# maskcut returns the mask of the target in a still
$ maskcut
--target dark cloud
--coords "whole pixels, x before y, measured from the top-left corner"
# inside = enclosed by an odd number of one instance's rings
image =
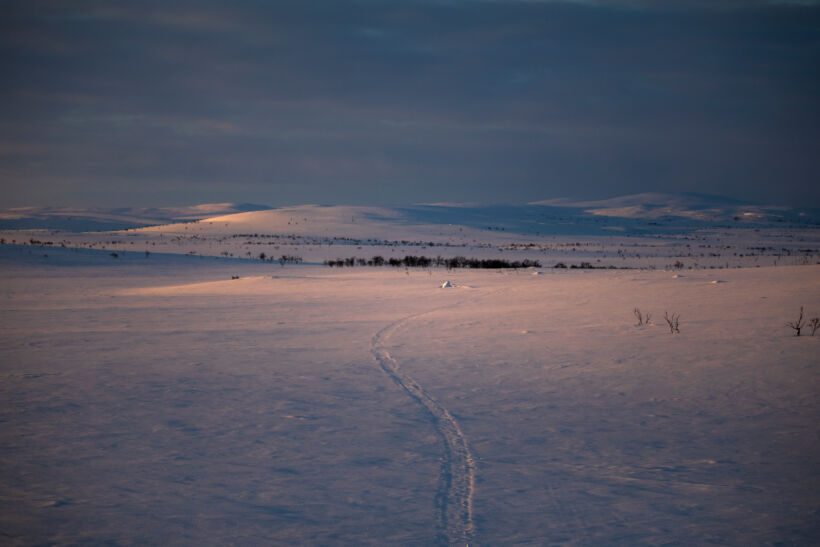
[[[0,12],[0,180],[3,204],[157,204],[220,200],[267,202],[274,205],[304,202],[521,201],[563,196],[587,198],[651,190],[712,192],[770,202],[820,204],[817,181],[820,164],[820,6],[815,2],[476,1],[431,2],[254,2],[227,3],[1,2]]]

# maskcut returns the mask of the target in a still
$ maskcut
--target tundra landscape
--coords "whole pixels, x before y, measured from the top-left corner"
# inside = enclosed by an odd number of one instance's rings
[[[398,207],[306,206],[277,208],[228,204],[169,209],[5,209],[0,214],[0,536],[5,544],[105,544],[700,545],[813,544],[818,542],[820,337],[820,232],[816,210],[756,207],[699,195],[643,194],[595,202],[548,201],[516,206],[439,204]]]
[[[0,0],[0,545],[307,546],[820,546],[820,0]]]

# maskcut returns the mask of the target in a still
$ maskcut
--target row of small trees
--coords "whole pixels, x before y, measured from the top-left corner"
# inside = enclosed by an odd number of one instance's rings
[[[537,260],[510,261],[501,259],[488,259],[468,258],[460,256],[449,258],[438,256],[434,258],[423,256],[408,255],[402,258],[385,258],[381,256],[375,256],[370,259],[351,257],[340,259],[323,261],[325,265],[332,267],[373,266],[414,267],[420,268],[437,267],[445,267],[449,269],[463,268],[484,269],[519,268],[542,267]]]
[[[800,336],[804,329],[812,331],[810,336],[814,336],[817,331],[820,330],[820,317],[815,317],[808,319],[804,319],[804,309],[801,305],[797,320],[788,322],[787,321],[786,326],[794,330],[796,336]],[[673,334],[679,333],[679,323],[680,315],[672,313],[664,312],[664,319]],[[638,326],[649,325],[652,321],[651,313],[644,313],[637,307],[632,311],[638,322]]]
[[[267,256],[264,252],[259,254],[259,259],[263,261],[271,261],[269,262],[278,261],[282,265],[289,263],[296,264],[303,262],[302,257],[294,255],[282,255],[276,259],[272,256]]]
[[[555,264],[554,268],[561,269],[620,269],[614,265],[604,266],[596,266],[589,262],[582,262],[578,265],[572,264],[568,266],[563,262],[559,262]],[[631,269],[629,268],[623,267],[622,269]]]

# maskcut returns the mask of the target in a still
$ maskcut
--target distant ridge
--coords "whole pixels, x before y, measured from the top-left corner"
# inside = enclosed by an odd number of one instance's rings
[[[727,197],[698,193],[662,193],[648,192],[598,200],[575,200],[563,198],[532,202],[531,205],[580,209],[589,214],[605,217],[640,219],[654,219],[677,218],[711,222],[721,222],[743,220],[762,220],[769,221],[798,220],[818,217],[818,211],[809,209],[800,210],[788,207],[772,205],[763,205],[742,201]]]
[[[74,232],[115,230],[181,222],[195,221],[214,216],[268,210],[270,206],[246,203],[214,203],[188,206],[154,207],[150,208],[140,207],[105,208],[59,207],[19,207],[0,210],[0,229],[46,229],[70,231]]]
[[[616,207],[641,205],[646,206],[685,206],[697,208],[708,208],[718,206],[725,206],[758,205],[749,202],[745,202],[724,196],[687,192],[676,193],[644,192],[645,193],[632,194],[603,199],[591,200],[575,200],[568,198],[561,198],[532,202],[533,205],[563,206],[587,208],[600,207]]]
[[[690,193],[642,193],[598,200],[551,199],[522,204],[435,203],[400,206],[303,205],[274,208],[250,203],[217,203],[188,206],[147,208],[128,207],[115,209],[55,207],[29,207],[0,210],[0,230],[45,229],[73,232],[142,229],[152,231],[185,233],[190,222],[198,222],[197,231],[233,233],[298,234],[302,236],[326,237],[331,234],[342,238],[363,239],[403,240],[411,236],[424,241],[444,241],[452,236],[480,238],[480,234],[491,231],[499,235],[592,235],[670,233],[718,225],[757,227],[786,223],[820,226],[820,210],[751,204],[725,197]]]

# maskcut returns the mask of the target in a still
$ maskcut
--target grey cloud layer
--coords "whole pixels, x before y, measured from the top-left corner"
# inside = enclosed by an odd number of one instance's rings
[[[589,197],[647,190],[707,191],[769,201],[818,202],[820,59],[820,9],[813,5],[772,5],[768,3],[668,3],[660,10],[644,2],[271,2],[160,4],[13,2],[0,4],[0,73],[5,84],[0,91],[0,180],[6,205],[84,202],[113,205],[144,199],[152,204],[218,200],[259,201],[277,204],[304,202],[385,202],[455,200],[516,201],[567,195]]]

